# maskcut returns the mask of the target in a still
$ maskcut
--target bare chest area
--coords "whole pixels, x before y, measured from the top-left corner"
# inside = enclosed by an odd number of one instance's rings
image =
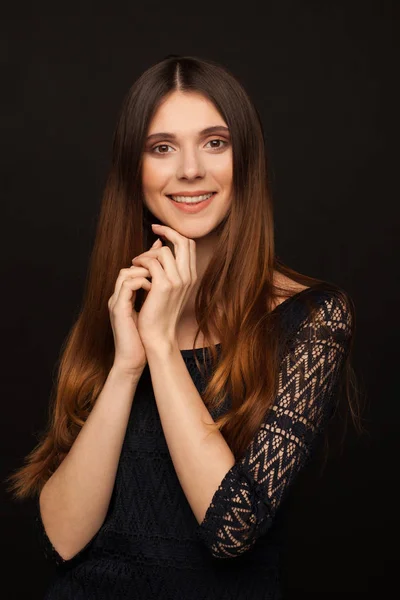
[[[195,337],[197,331],[198,325],[196,320],[192,318],[182,318],[177,328],[177,336],[178,346],[180,350],[192,349]],[[206,346],[203,333],[200,332],[196,340],[195,348],[202,348]],[[210,343],[213,345],[220,343],[220,340],[213,336],[211,336],[211,340],[206,344],[209,345]]]

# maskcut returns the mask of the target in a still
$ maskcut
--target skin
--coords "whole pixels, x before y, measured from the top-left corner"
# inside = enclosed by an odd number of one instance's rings
[[[194,302],[199,285],[215,248],[217,240],[216,228],[226,216],[232,201],[233,161],[229,132],[220,132],[201,136],[200,131],[208,127],[221,125],[227,127],[227,124],[211,101],[200,93],[175,91],[164,99],[151,121],[147,135],[163,132],[175,133],[176,141],[163,136],[145,144],[142,167],[142,183],[145,205],[162,223],[184,236],[196,240],[196,266],[198,279],[185,305],[181,318],[181,336],[183,345],[188,344],[196,324]],[[197,190],[217,191],[217,195],[206,209],[196,214],[186,214],[175,207],[166,194]],[[295,293],[305,288],[275,271],[273,280],[280,285],[285,285]],[[174,256],[174,245],[164,238],[163,243],[168,245]],[[284,299],[279,297],[278,303]]]
[[[148,135],[160,132],[174,133],[178,138],[174,141],[164,137],[147,143],[143,154],[142,182],[145,205],[161,222],[184,236],[196,240],[196,265],[198,280],[186,304],[184,314],[188,319],[194,316],[194,301],[197,290],[214,250],[217,240],[215,230],[225,217],[231,204],[233,165],[231,144],[228,132],[219,132],[201,136],[200,131],[208,127],[220,125],[227,127],[226,123],[213,104],[205,97],[199,93],[174,91],[166,98],[155,114],[149,127]],[[187,214],[176,208],[166,194],[197,190],[217,191],[217,195],[206,209],[196,214]],[[170,241],[163,239],[164,243],[169,246],[174,255],[174,248]]]

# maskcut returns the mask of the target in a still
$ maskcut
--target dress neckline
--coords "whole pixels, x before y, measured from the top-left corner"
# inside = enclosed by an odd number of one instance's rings
[[[307,292],[311,290],[315,290],[318,285],[317,285],[306,288],[298,292],[287,298],[275,307],[270,313],[273,313],[279,310],[286,305],[292,301],[299,298]],[[188,357],[193,356],[193,348],[187,349],[179,349],[183,357]],[[204,347],[196,348],[195,347],[194,351],[198,354],[211,346]],[[221,343],[213,345],[218,350],[220,349]]]

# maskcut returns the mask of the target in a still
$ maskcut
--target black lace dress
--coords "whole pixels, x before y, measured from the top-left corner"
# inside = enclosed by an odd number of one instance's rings
[[[334,408],[336,393],[353,330],[347,294],[341,295],[319,285],[299,292],[276,307],[285,333],[279,379],[279,389],[275,402],[241,459],[227,472],[215,493],[202,523],[198,523],[184,494],[174,469],[162,428],[153,392],[148,365],[144,371],[136,391],[122,449],[113,492],[105,521],[97,533],[78,554],[66,561],[56,552],[46,534],[41,519],[38,501],[35,526],[45,554],[56,566],[44,600],[152,600],[232,600],[237,599],[258,600],[282,598],[279,580],[280,532],[283,510],[279,510],[297,475],[305,465]],[[184,361],[199,392],[204,390],[205,382],[198,370],[191,350],[181,350]],[[311,299],[317,305],[318,325],[311,328],[304,302]],[[218,414],[211,413],[214,419],[229,408],[229,400]],[[197,349],[198,357],[202,361],[202,349]]]

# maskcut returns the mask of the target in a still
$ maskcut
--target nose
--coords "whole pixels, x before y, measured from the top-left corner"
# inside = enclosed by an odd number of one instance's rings
[[[201,159],[195,148],[186,148],[181,150],[180,157],[177,172],[178,177],[190,180],[199,177],[204,177],[205,170],[204,165]]]

